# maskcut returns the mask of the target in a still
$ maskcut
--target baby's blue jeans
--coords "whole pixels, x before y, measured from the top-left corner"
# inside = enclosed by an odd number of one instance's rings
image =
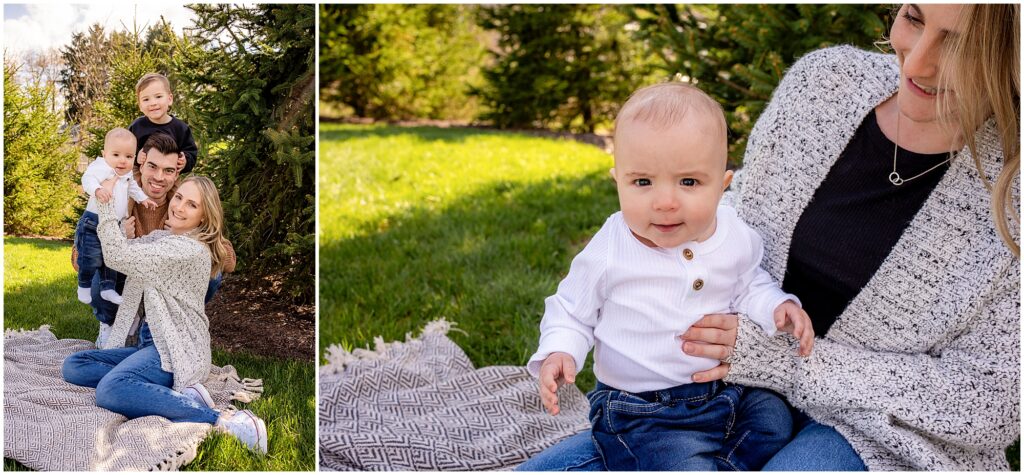
[[[758,470],[789,441],[792,433],[792,418],[786,403],[772,392],[714,381],[705,383],[686,384],[663,390],[635,393],[617,390],[599,382],[596,389],[589,394],[593,441],[606,469],[617,471],[677,471]]]
[[[82,288],[88,288],[92,286],[94,275],[99,275],[99,290],[114,290],[118,277],[118,273],[104,265],[101,243],[97,234],[98,216],[95,212],[84,211],[75,229],[74,241],[78,254],[78,286]]]
[[[836,429],[819,423],[799,410],[791,408],[794,428],[794,437],[763,466],[762,471],[866,471],[867,467],[848,441]],[[567,438],[537,454],[517,467],[516,471],[605,471],[604,464],[592,439],[591,431],[587,430]]]

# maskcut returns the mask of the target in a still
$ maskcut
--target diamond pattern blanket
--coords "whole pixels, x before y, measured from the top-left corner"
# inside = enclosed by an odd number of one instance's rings
[[[359,349],[350,353],[333,344],[327,351],[328,364],[321,368],[319,425],[320,431],[320,462],[322,470],[401,471],[494,470],[511,469],[538,452],[564,438],[588,428],[588,401],[576,386],[566,385],[559,392],[561,414],[552,417],[543,410],[536,383],[523,366],[497,366],[475,369],[466,354],[446,336],[452,324],[441,319],[428,324],[419,338],[407,337],[405,342],[385,343],[378,337],[374,351]]]
[[[158,416],[129,419],[96,406],[94,389],[76,386],[64,381],[61,376],[61,366],[65,358],[74,352],[96,348],[92,342],[72,339],[57,339],[46,325],[34,331],[6,331],[4,338],[4,455],[36,470],[57,471],[113,471],[174,470],[194,459],[198,445],[212,429],[212,425],[199,423],[175,423]],[[204,381],[219,410],[233,411],[229,401],[251,402],[262,392],[262,382],[258,380],[240,379],[232,366],[211,366],[210,376]]]

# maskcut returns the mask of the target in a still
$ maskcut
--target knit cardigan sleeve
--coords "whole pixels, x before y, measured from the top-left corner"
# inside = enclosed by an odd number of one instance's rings
[[[955,445],[980,449],[1001,449],[1012,443],[1017,432],[1007,425],[1019,420],[1019,371],[1020,337],[1019,262],[1015,262],[987,294],[985,302],[972,320],[973,324],[956,339],[934,354],[913,354],[882,352],[843,345],[825,338],[817,338],[812,355],[806,359],[795,356],[796,342],[789,336],[768,337],[749,321],[741,320],[727,381],[772,389],[784,394],[794,406],[813,413],[815,408],[844,409],[884,413],[897,425],[911,428]]]
[[[202,247],[179,245],[168,241],[166,232],[157,231],[147,236],[129,241],[122,233],[112,203],[99,203],[99,221],[96,232],[100,238],[105,265],[129,277],[140,279],[148,286],[175,294],[181,289],[174,288],[164,276],[185,274],[197,262],[197,253]]]

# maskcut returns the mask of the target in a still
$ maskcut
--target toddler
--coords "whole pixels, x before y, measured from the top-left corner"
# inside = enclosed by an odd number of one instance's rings
[[[128,196],[149,209],[156,208],[156,203],[147,197],[133,177],[132,168],[136,150],[136,138],[129,130],[122,128],[115,128],[106,133],[102,155],[91,163],[83,174],[81,183],[85,192],[90,196],[86,209],[77,224],[75,234],[75,246],[78,251],[78,300],[89,305],[92,300],[90,289],[94,273],[99,273],[101,290],[100,295],[103,299],[119,305],[122,299],[115,289],[117,272],[104,266],[101,246],[96,230],[98,222],[98,209],[97,200],[104,203],[114,200],[114,207],[119,219],[124,219],[127,213]],[[116,178],[112,193],[100,185],[109,178]]]
[[[665,83],[637,90],[618,113],[615,126],[615,166],[610,173],[616,181],[621,211],[612,215],[573,262],[556,294],[546,299],[539,348],[529,361],[527,370],[539,380],[542,402],[553,415],[558,413],[557,387],[566,382],[572,383],[590,348],[594,346],[594,371],[599,383],[589,395],[593,440],[608,470],[757,470],[790,439],[792,422],[787,405],[772,392],[715,381],[695,382],[692,375],[718,366],[720,361],[683,354],[679,336],[706,314],[739,313],[757,323],[765,332],[788,331],[799,339],[801,355],[808,355],[813,344],[813,329],[796,296],[784,293],[760,265],[763,250],[760,236],[739,219],[733,208],[718,204],[733,175],[727,168],[727,130],[721,106],[697,88],[682,83]]]
[[[149,73],[142,76],[137,83],[136,88],[137,99],[140,110],[144,115],[138,118],[129,126],[129,130],[134,134],[137,140],[136,153],[138,157],[137,164],[141,165],[144,160],[145,152],[141,150],[150,135],[157,133],[165,133],[174,139],[180,151],[178,163],[182,175],[189,173],[196,164],[198,149],[188,124],[170,114],[170,107],[174,103],[169,81],[164,75],[156,73]]]

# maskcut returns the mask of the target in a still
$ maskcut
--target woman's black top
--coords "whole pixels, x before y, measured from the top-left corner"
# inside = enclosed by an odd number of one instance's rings
[[[947,163],[899,186],[893,185],[888,178],[892,171],[894,143],[884,136],[872,111],[861,124],[849,144],[833,166],[805,209],[795,227],[782,289],[801,298],[804,309],[811,318],[816,336],[824,335],[842,312],[872,277],[949,167]],[[917,154],[900,148],[898,153],[896,168],[905,181],[949,158],[948,154]]]

